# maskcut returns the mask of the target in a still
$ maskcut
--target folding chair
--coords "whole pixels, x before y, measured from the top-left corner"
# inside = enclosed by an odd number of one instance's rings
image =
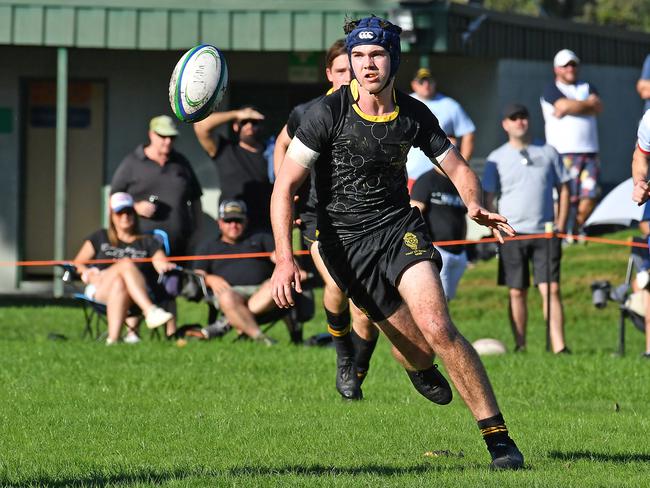
[[[296,306],[289,309],[277,309],[256,315],[255,318],[263,333],[269,331],[275,324],[281,320],[286,324],[292,344],[302,344],[303,330],[303,324],[309,320],[314,316],[315,310],[313,292],[307,281],[303,285],[303,294],[296,294]],[[196,281],[201,300],[206,302],[208,306],[208,315],[207,324],[215,324],[221,316],[221,311],[214,306],[212,292],[206,285],[204,276],[188,269],[182,271]],[[193,298],[185,297],[196,300],[197,296],[195,294]],[[194,293],[195,287],[190,287]],[[241,339],[239,335],[235,340]]]
[[[70,263],[65,263],[61,265],[64,271],[62,276],[62,280],[68,287],[72,288],[72,297],[81,303],[84,316],[84,327],[81,338],[88,336],[98,341],[105,339],[107,335],[107,322],[106,318],[107,310],[106,305],[89,297],[84,293],[84,289],[76,284],[80,277],[74,264]],[[154,229],[151,233],[162,245],[166,255],[169,255],[170,248],[168,235],[164,230],[158,229]],[[128,317],[134,317],[141,316],[142,313],[138,307],[134,306],[129,310]],[[160,303],[171,298],[159,292],[156,297],[156,301]],[[160,338],[160,333],[158,328],[151,330],[151,337]]]
[[[629,293],[631,286],[633,274],[642,271],[648,271],[648,263],[650,256],[648,248],[632,246],[628,260],[625,279],[625,288],[619,287],[619,292],[614,294],[613,298],[619,302],[620,315],[619,320],[619,337],[618,352],[621,356],[625,354],[625,335],[626,319],[629,319],[635,327],[643,333],[645,333],[645,321],[644,314],[639,314],[638,308],[633,306],[633,300],[636,293],[643,295],[643,291],[639,291],[634,294]],[[631,242],[647,244],[649,239],[638,237],[633,237]],[[621,292],[625,289],[625,293]]]

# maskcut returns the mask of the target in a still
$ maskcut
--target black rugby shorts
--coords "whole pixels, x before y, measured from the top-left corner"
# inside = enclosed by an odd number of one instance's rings
[[[408,217],[391,226],[349,243],[324,243],[319,240],[319,251],[333,279],[352,301],[360,309],[372,320],[376,322],[383,320],[392,315],[403,302],[396,285],[403,272],[412,265],[420,261],[427,260],[434,261],[439,271],[442,267],[442,258],[433,245],[419,210],[413,208]]]

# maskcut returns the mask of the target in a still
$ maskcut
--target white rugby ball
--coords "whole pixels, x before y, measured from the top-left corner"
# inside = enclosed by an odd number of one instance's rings
[[[472,345],[479,355],[483,356],[488,355],[498,355],[503,354],[507,352],[506,347],[502,342],[497,339],[491,338],[482,338],[473,342]]]
[[[211,45],[203,44],[189,50],[180,58],[172,73],[169,85],[169,99],[172,110],[179,120],[192,123],[202,120],[210,114],[222,99],[228,84],[228,71],[224,56],[217,48]]]

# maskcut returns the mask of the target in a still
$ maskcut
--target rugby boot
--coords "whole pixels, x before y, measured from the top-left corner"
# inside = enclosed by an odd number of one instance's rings
[[[353,358],[347,357],[340,358],[337,358],[337,367],[336,388],[344,400],[361,400],[363,396],[360,386],[359,380],[356,373],[356,369]]]
[[[413,371],[405,370],[408,376],[416,390],[423,396],[432,402],[441,405],[445,405],[451,402],[452,398],[452,391],[448,382],[442,374],[438,371],[438,367],[435,363],[433,366],[425,370],[419,371]]]
[[[510,469],[514,470],[522,468],[524,464],[524,459],[523,455],[509,436],[505,441],[497,443],[489,449],[492,460],[490,467],[494,469]]]

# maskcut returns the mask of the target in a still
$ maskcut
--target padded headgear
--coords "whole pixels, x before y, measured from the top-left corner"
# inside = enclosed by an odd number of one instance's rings
[[[360,19],[356,21],[346,24],[346,49],[350,58],[353,47],[361,45],[377,45],[382,47],[388,51],[391,63],[389,78],[394,78],[400,63],[400,55],[401,51],[400,42],[400,38],[401,28],[384,19],[373,16]]]

